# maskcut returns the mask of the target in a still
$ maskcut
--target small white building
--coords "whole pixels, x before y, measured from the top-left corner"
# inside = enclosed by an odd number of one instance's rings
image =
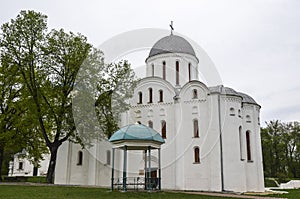
[[[130,101],[131,109],[122,115],[121,127],[138,121],[160,132],[165,141],[161,149],[162,189],[212,191],[223,191],[244,192],[249,191],[264,192],[264,184],[259,116],[261,107],[248,95],[220,85],[209,87],[199,80],[198,69],[199,58],[190,43],[182,37],[171,34],[161,39],[155,43],[146,60],[146,77],[140,80],[134,92],[134,96]],[[68,142],[64,143],[59,149],[55,179],[55,184],[72,184],[110,186],[111,170],[111,152],[112,146],[106,139],[95,143],[93,147],[88,150],[82,150],[79,145]],[[129,152],[128,157],[128,178],[144,177],[144,152]],[[116,152],[115,157],[116,176],[122,177],[122,152]],[[157,154],[153,153],[151,157],[151,176],[157,175]]]
[[[26,157],[26,153],[23,149],[23,151],[14,155],[13,161],[10,161],[9,164],[9,169],[8,176],[46,176],[48,168],[50,156],[49,154],[44,154],[43,156],[43,160],[40,161],[39,167],[35,167]]]

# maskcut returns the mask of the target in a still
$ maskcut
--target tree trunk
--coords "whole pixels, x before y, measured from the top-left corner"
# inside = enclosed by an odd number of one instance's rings
[[[0,182],[2,182],[2,168],[4,157],[4,148],[2,145],[0,148]]]
[[[48,148],[50,148],[50,160],[48,168],[47,175],[46,179],[48,183],[54,183],[54,179],[55,169],[56,165],[57,153],[59,146],[54,144],[54,146]]]

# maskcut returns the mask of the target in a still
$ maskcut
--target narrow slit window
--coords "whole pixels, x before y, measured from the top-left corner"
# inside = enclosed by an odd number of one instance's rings
[[[78,151],[77,164],[78,165],[82,165],[83,159],[83,152],[82,151]]]
[[[153,103],[153,92],[152,88],[149,88],[149,103]]]
[[[159,90],[159,102],[163,102],[163,91],[161,90]]]
[[[242,132],[242,128],[240,125],[239,130],[239,137],[240,151],[240,158],[243,162],[244,159],[243,154],[243,139]]]
[[[162,73],[162,77],[165,81],[166,77],[166,63],[167,62],[163,61]]]
[[[188,69],[189,81],[191,81],[191,63],[188,64]]]
[[[197,99],[198,97],[198,93],[197,89],[193,89],[193,99]]]
[[[251,154],[252,156],[251,151],[251,143],[250,132],[248,131],[246,132],[246,136],[247,150],[247,159],[248,161],[252,161],[252,159]]]
[[[176,85],[179,85],[179,61],[176,61]]]
[[[195,147],[194,150],[194,163],[200,163],[200,152],[199,147]]]
[[[153,78],[154,75],[154,64],[152,64],[151,67],[151,72]]]
[[[142,98],[142,92],[139,92],[138,95],[139,100],[138,103],[141,104],[142,104],[142,100],[143,96]]]
[[[235,116],[235,110],[232,106],[229,111],[230,111],[229,115],[231,116]]]
[[[166,122],[163,120],[161,123],[161,134],[162,138],[166,139]]]
[[[199,137],[199,128],[198,121],[199,120],[195,119],[193,121],[194,137],[197,138]]]

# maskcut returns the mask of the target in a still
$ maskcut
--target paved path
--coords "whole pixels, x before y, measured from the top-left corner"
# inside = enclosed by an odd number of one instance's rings
[[[258,196],[244,195],[232,194],[226,193],[222,193],[206,192],[184,192],[182,193],[193,194],[203,195],[214,196],[228,197],[237,198],[244,198],[261,199],[287,199],[285,198],[278,198],[262,196]]]

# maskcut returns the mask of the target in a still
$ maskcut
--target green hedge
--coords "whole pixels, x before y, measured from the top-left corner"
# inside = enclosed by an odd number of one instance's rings
[[[9,177],[7,176],[5,177],[4,177],[3,181],[6,182],[23,182],[40,183],[46,183],[46,177],[42,176],[13,176]]]
[[[271,178],[266,178],[264,179],[265,187],[278,187],[275,181],[275,179]]]

